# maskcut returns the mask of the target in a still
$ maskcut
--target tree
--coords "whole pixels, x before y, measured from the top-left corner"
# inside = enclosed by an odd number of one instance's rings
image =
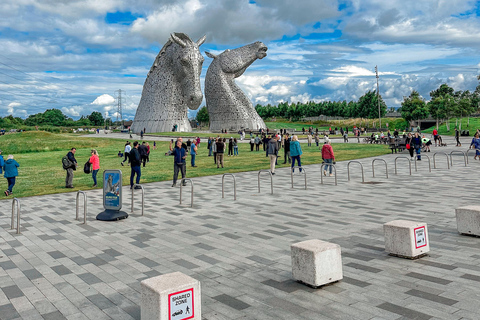
[[[429,105],[430,113],[436,116],[437,122],[437,130],[438,128],[438,121],[439,117],[447,119],[446,123],[447,131],[450,131],[449,124],[449,119],[453,114],[456,106],[454,98],[454,89],[450,87],[446,84],[442,84],[439,88],[430,92],[431,102],[434,101],[434,104]]]
[[[373,119],[378,118],[379,115],[377,95],[376,95],[375,91],[369,91],[360,97],[357,106],[357,117]],[[379,96],[380,104],[380,115],[381,117],[385,116],[386,111],[387,107],[380,94]]]
[[[417,91],[413,90],[409,97],[404,99],[402,103],[402,107],[400,108],[400,112],[402,116],[405,120],[409,122],[412,120],[418,120],[420,123],[420,120],[426,118],[429,114],[427,106],[424,100]]]
[[[197,111],[196,119],[198,122],[208,124],[209,122],[209,116],[208,111],[206,107],[207,106],[202,106],[204,107],[200,108],[198,112]]]
[[[96,111],[94,111],[88,116],[88,120],[90,121],[92,125],[97,126],[102,126],[104,123],[104,119],[101,113]]]

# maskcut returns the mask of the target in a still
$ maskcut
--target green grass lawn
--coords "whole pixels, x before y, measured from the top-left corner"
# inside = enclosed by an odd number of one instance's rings
[[[122,167],[119,163],[123,160],[117,156],[118,151],[124,149],[125,140],[104,138],[106,139],[82,137],[66,134],[55,134],[43,132],[25,132],[0,136],[0,148],[5,159],[11,153],[20,164],[19,173],[14,189],[14,196],[21,197],[91,189],[93,182],[90,174],[83,173],[83,165],[90,156],[90,151],[93,147],[98,150],[100,158],[100,170],[98,176],[98,187],[103,187],[102,171],[106,169],[121,169],[123,174],[123,185],[129,185],[130,170],[128,166]],[[190,168],[190,158],[187,158],[187,177],[196,177],[257,170],[269,168],[269,160],[263,151],[251,152],[249,144],[239,144],[239,156],[233,157],[225,156],[225,169],[217,169],[214,164],[213,157],[208,157],[207,142],[201,142],[196,162],[197,168]],[[157,149],[153,151],[153,143],[150,157],[150,161],[142,171],[141,183],[171,180],[173,176],[173,157],[164,155],[168,148],[168,142],[157,142]],[[381,145],[349,144],[332,144],[338,161],[348,160],[385,154],[390,152],[387,146]],[[74,189],[64,189],[66,172],[62,169],[61,160],[71,147],[78,148],[75,156],[79,164],[78,170],[74,174]],[[322,162],[319,148],[314,145],[309,147],[302,143],[303,153],[302,164],[306,165]],[[7,187],[7,181],[3,178],[3,192]],[[286,167],[281,164],[277,167]],[[5,198],[2,192],[1,198]]]
[[[477,129],[478,128],[480,128],[480,118],[461,118],[463,119],[458,119],[458,124],[460,127],[460,120],[461,122],[461,130],[469,130],[470,132],[470,136],[473,136]],[[439,129],[438,130],[440,135],[449,135],[454,136],[455,134],[456,119],[454,118],[449,120],[449,124],[450,128],[449,132],[447,129],[446,123],[443,123],[439,125]],[[435,127],[436,126],[431,126],[433,127],[423,130],[421,131],[427,133],[432,133],[432,132]]]

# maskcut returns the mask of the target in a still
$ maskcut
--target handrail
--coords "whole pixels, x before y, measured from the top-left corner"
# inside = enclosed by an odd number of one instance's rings
[[[307,190],[307,177],[306,172],[304,168],[300,166],[293,166],[291,172],[291,182],[292,188],[294,187],[293,182],[293,169],[298,168],[301,175],[303,170],[303,173],[305,181],[305,190]]]
[[[436,167],[435,156],[438,154],[444,154],[446,156],[447,160],[447,166],[449,170],[450,168],[450,164],[448,154],[444,152],[435,152],[433,156],[434,169],[438,169]]]
[[[222,177],[222,198],[224,198],[224,180],[225,176],[231,176],[233,177],[234,187],[234,200],[236,200],[236,179],[234,174],[228,173],[224,173]]]
[[[411,161],[408,157],[404,156],[398,156],[400,157],[396,157],[394,162],[395,164],[395,175],[397,175],[397,159],[402,158],[407,159],[409,164],[409,167],[410,175],[412,175]]]
[[[260,194],[260,176],[262,172],[266,172],[267,173],[270,175],[271,183],[271,194],[273,194],[273,177],[271,172],[269,171],[271,170],[260,170],[258,173],[258,191]]]
[[[185,182],[188,181],[191,183],[191,203],[190,207],[194,208],[193,207],[193,202],[194,188],[194,184],[192,180],[187,178],[182,178],[180,186],[180,204],[182,204],[182,186],[187,183]]]
[[[145,191],[143,186],[139,184],[134,184],[131,190],[131,211],[133,214],[134,210],[134,190],[139,186],[142,191],[142,212],[141,214],[143,217],[144,213],[144,201]]]
[[[350,181],[350,178],[349,167],[351,163],[356,163],[360,164],[360,165],[362,172],[362,182],[364,182],[364,173],[363,164],[361,162],[357,161],[349,161],[347,165],[347,173],[348,181]]]
[[[383,159],[377,158],[372,160],[372,169],[373,177],[375,177],[374,166],[375,161],[383,161],[385,165],[386,171],[386,177],[388,180],[388,169],[387,162]]]
[[[335,186],[337,186],[337,173],[336,166],[334,164],[330,164],[322,163],[321,168],[320,166],[321,171],[320,169],[321,177],[321,183],[323,186],[323,173],[322,175],[323,167],[327,165],[332,166],[335,172]]]
[[[12,202],[12,207],[11,226],[11,230],[15,229],[14,228],[14,219],[15,203],[17,203],[17,227],[16,234],[21,234],[20,227],[20,204],[19,199],[15,198],[14,198]]]
[[[76,220],[79,220],[79,197],[81,193],[83,195],[84,205],[84,220],[83,224],[87,224],[87,194],[83,191],[78,190],[76,197]]]
[[[471,150],[472,151],[476,152],[476,149],[468,149],[466,152],[467,160],[467,164],[469,164],[468,154]]]
[[[453,163],[452,154],[455,153],[461,153],[463,155],[464,159],[465,167],[467,167],[467,158],[465,154],[465,152],[458,150],[454,150],[450,152],[450,164],[453,168]]]
[[[429,172],[431,172],[431,164],[430,157],[427,155],[426,154],[422,155],[422,156],[427,158],[428,160],[429,168]],[[418,159],[416,158],[414,162],[415,164],[415,170],[417,173],[417,163]]]

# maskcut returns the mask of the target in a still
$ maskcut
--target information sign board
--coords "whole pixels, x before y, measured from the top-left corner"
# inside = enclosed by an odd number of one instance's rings
[[[427,245],[426,235],[426,231],[425,226],[423,226],[414,229],[415,245],[416,249],[423,247]]]
[[[103,202],[105,210],[113,210],[117,211],[121,210],[122,206],[122,170],[105,170],[103,173],[103,179],[104,183],[103,192]]]
[[[169,316],[169,320],[183,320],[192,319],[194,316],[194,293],[193,288],[169,294],[168,299]]]

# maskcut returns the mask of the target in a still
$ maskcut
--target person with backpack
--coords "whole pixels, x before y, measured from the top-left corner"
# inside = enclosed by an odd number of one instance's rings
[[[130,182],[131,188],[129,189],[133,189],[133,181],[136,173],[136,184],[139,184],[141,175],[141,158],[140,154],[138,150],[138,141],[133,142],[133,147],[130,152],[130,159],[131,171]]]
[[[15,184],[16,176],[18,176],[18,169],[17,169],[19,166],[18,162],[13,159],[13,155],[8,155],[7,159],[4,164],[3,167],[4,172],[4,176],[7,180],[8,184],[8,189],[4,192],[6,196],[11,195],[13,192],[13,187]]]
[[[71,149],[64,158],[65,158],[69,161],[65,161],[62,159],[64,169],[67,171],[65,183],[65,188],[74,188],[73,183],[73,175],[74,177],[73,171],[75,171],[77,166],[78,166],[77,162],[74,156],[76,151],[76,148],[71,148]]]
[[[96,149],[92,149],[91,152],[91,156],[88,162],[92,165],[92,173],[93,183],[94,181],[93,187],[96,187],[97,185],[97,181],[96,177],[98,172],[100,168],[100,165],[98,153]]]

